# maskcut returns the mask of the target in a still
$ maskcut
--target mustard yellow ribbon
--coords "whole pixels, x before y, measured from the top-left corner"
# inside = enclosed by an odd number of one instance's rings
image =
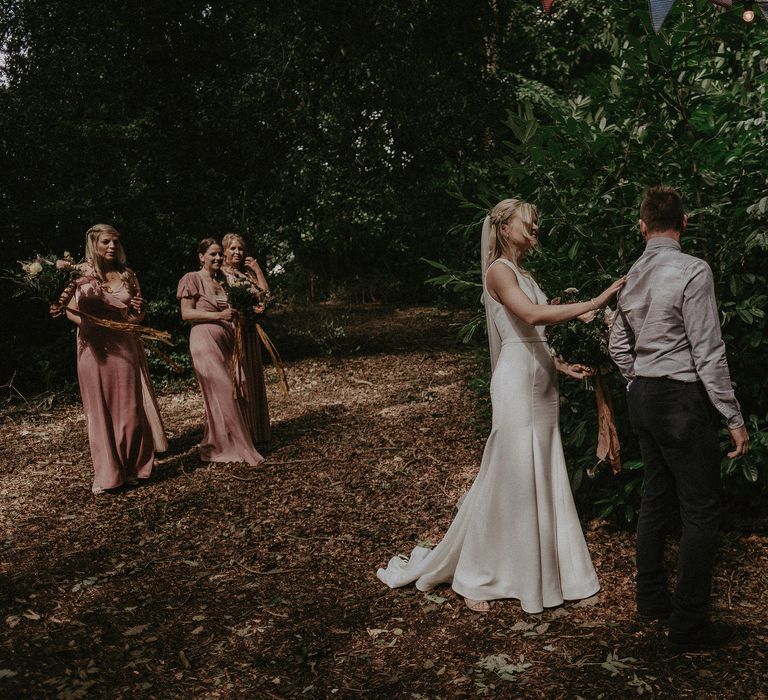
[[[244,351],[243,328],[241,322],[236,319],[233,324],[234,336],[234,342],[232,364],[232,394],[234,399],[240,398],[241,394],[239,368],[244,360]],[[255,328],[260,340],[270,355],[277,377],[277,381],[282,397],[288,396],[289,391],[286,372],[278,351],[266,332],[257,321]]]
[[[596,454],[600,461],[609,460],[614,474],[618,474],[622,468],[620,456],[620,445],[615,423],[614,413],[611,399],[602,376],[598,373],[595,378],[595,392],[598,414],[598,442]]]

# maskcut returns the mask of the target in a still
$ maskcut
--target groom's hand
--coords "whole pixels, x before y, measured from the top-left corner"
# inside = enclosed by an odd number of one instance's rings
[[[737,428],[729,428],[731,442],[734,448],[734,449],[726,455],[732,459],[740,457],[747,453],[749,444],[749,436],[746,427],[743,425]]]

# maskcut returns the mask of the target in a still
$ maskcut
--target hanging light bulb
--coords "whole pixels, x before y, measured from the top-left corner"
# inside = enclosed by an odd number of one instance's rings
[[[745,2],[745,8],[743,12],[742,17],[743,21],[748,22],[748,23],[753,21],[755,17],[755,13],[752,7],[752,2]]]

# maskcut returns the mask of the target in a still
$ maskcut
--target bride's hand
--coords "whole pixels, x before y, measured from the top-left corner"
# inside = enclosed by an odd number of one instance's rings
[[[597,373],[597,369],[581,364],[572,364],[561,361],[557,361],[557,369],[565,375],[578,380],[593,376]]]
[[[592,300],[596,310],[605,306],[609,303],[609,302],[625,284],[626,280],[626,276],[623,276],[614,282],[599,295]]]

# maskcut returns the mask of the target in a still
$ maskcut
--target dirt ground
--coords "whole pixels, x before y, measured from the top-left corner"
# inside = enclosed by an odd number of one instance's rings
[[[0,434],[0,698],[448,698],[481,696],[503,698],[767,698],[768,536],[725,532],[714,583],[715,615],[740,627],[734,644],[718,653],[675,655],[667,650],[663,626],[635,622],[633,603],[633,536],[598,521],[585,523],[586,536],[603,588],[597,597],[530,616],[514,601],[497,601],[488,615],[473,614],[448,587],[425,594],[409,587],[392,592],[376,579],[375,568],[422,541],[436,543],[449,524],[457,498],[470,484],[481,458],[485,431],[476,395],[466,386],[478,370],[472,354],[454,345],[454,323],[464,320],[448,310],[370,309],[331,322],[312,348],[320,355],[294,359],[288,364],[292,393],[285,399],[269,384],[275,447],[261,467],[199,463],[195,446],[202,433],[202,402],[195,387],[160,396],[171,444],[147,485],[100,497],[90,495],[91,467],[81,406],[41,402],[5,408]]]

